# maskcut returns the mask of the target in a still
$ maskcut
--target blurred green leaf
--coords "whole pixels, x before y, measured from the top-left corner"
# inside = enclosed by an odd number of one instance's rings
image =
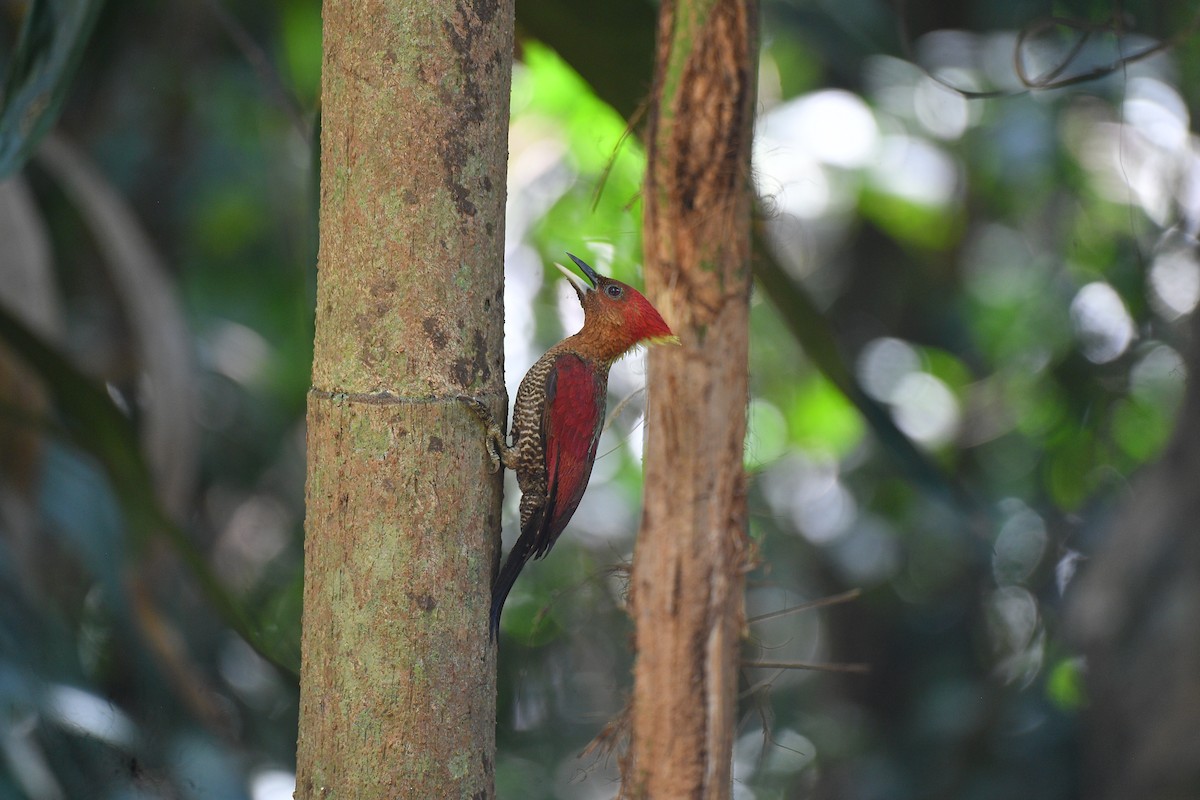
[[[524,33],[548,44],[595,88],[595,94],[611,105],[625,118],[632,117],[644,99],[652,78],[656,13],[654,5],[644,0],[612,0],[602,3],[578,3],[571,0],[520,0],[517,10],[518,28],[524,45],[532,42]]]
[[[244,185],[233,183],[211,189],[210,196],[200,202],[194,220],[194,233],[198,248],[202,248],[215,259],[225,259],[234,257],[242,252],[262,234],[263,221],[257,210],[260,201]]]
[[[923,205],[897,196],[877,191],[868,190],[863,192],[860,199],[860,210],[864,218],[869,219],[899,242],[920,248],[938,251],[948,249],[962,237],[965,225],[965,216],[958,210],[934,206]]]
[[[1046,466],[1045,479],[1046,487],[1057,505],[1064,510],[1074,510],[1084,503],[1099,484],[1099,468],[1108,463],[1108,458],[1089,429],[1078,429],[1062,435],[1058,440],[1050,442],[1051,450]]]
[[[283,8],[281,33],[285,60],[293,89],[307,101],[313,101],[319,96],[320,88],[322,51],[322,24],[319,4],[311,2],[291,2]]]
[[[593,262],[600,259],[580,246],[580,239],[611,249],[610,263],[601,262],[598,268],[615,278],[638,283],[635,267],[642,262],[640,190],[646,155],[636,136],[629,135],[625,120],[592,92],[585,81],[555,52],[532,40],[525,45],[524,68],[514,73],[514,114],[519,120],[513,136],[542,136],[546,153],[565,146],[561,158],[575,176],[533,228],[534,239],[548,261],[560,260],[565,249]],[[533,203],[546,202],[542,197],[532,197]]]
[[[605,167],[628,127],[625,120],[610,106],[592,93],[585,80],[553,51],[537,42],[530,42],[524,47],[523,62],[529,74],[532,90],[525,112],[542,114],[562,126],[568,137],[569,151],[580,172],[597,173]],[[628,168],[638,181],[645,163],[640,146],[621,151],[630,162],[622,163],[622,168]]]
[[[612,248],[612,263],[596,265],[608,275],[637,285],[641,283],[638,267],[642,261],[641,243],[640,204],[631,209],[624,205],[634,195],[622,193],[619,183],[610,182],[605,185],[597,203],[594,196],[600,177],[595,174],[590,181],[585,175],[558,200],[536,225],[533,235],[546,262],[562,261],[564,251],[569,251],[594,264],[598,260],[593,245]],[[551,267],[547,274],[558,278],[558,272]],[[588,246],[581,248],[581,237]]]
[[[779,76],[781,95],[785,98],[791,98],[818,87],[821,74],[822,66],[811,50],[798,41],[790,38],[773,38],[764,44],[763,50],[773,61]]]
[[[1046,691],[1051,701],[1064,710],[1074,711],[1080,709],[1086,705],[1085,685],[1083,672],[1084,664],[1080,658],[1066,658],[1059,661],[1050,668],[1046,684]]]
[[[505,604],[502,622],[503,633],[527,647],[535,647],[544,645],[558,638],[562,632],[561,626],[557,623],[552,608],[541,593],[535,594],[525,592],[511,596]]]
[[[1016,371],[1007,376],[1006,399],[1015,413],[1016,427],[1023,433],[1032,438],[1039,438],[1058,430],[1067,416],[1066,400],[1058,384],[1048,375],[1042,372],[1029,371],[1025,372]]]
[[[789,422],[778,408],[770,401],[760,398],[754,398],[750,401],[747,417],[747,428],[745,445],[743,449],[746,469],[751,471],[763,467],[787,452]]]
[[[559,639],[571,624],[571,610],[579,607],[580,597],[596,597],[600,576],[595,559],[589,551],[574,541],[567,541],[554,551],[557,557],[532,562],[526,567],[505,604],[501,620],[502,632],[525,647],[539,647]]]
[[[792,439],[806,449],[823,450],[842,457],[850,453],[862,439],[864,427],[861,417],[843,394],[826,379],[817,375],[800,386],[788,411],[789,432]]]
[[[965,364],[953,354],[941,349],[928,347],[922,347],[920,351],[927,371],[947,385],[955,394],[960,395],[973,380],[973,376]]]
[[[1166,444],[1173,427],[1173,420],[1153,405],[1134,399],[1121,399],[1115,404],[1112,413],[1112,436],[1121,450],[1138,462],[1146,462],[1158,454]]]
[[[41,138],[55,122],[70,86],[72,77],[90,38],[102,0],[30,0],[16,44],[8,62],[0,97],[0,178],[6,177],[24,164]]]

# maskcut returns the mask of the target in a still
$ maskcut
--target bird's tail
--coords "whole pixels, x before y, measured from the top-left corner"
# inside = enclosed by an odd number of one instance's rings
[[[522,535],[511,550],[493,585],[490,615],[490,638],[493,642],[498,635],[501,614],[504,603],[524,565],[531,555],[531,537]]]

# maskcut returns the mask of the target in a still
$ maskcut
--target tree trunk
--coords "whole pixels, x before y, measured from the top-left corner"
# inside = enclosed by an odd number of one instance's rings
[[[748,387],[747,367],[751,188],[749,162],[757,53],[757,9],[753,0],[665,0],[660,9],[654,91],[648,133],[649,162],[644,193],[647,292],[682,340],[682,348],[657,348],[650,354],[645,509],[634,560],[631,593],[637,648],[630,757],[625,767],[625,794],[645,798],[729,798],[731,789],[731,753],[736,706],[736,680],[743,624],[743,591],[746,551],[743,448]]]
[[[313,383],[308,405],[308,469],[300,723],[296,798],[493,798],[495,671],[487,625],[489,592],[499,538],[500,476],[489,476],[481,428],[454,396],[464,393],[484,398],[498,415],[504,413],[502,272],[507,134],[513,29],[512,0],[325,0],[319,269]]]
[[[1193,313],[1189,340],[1188,383],[1176,431],[1160,462],[1138,476],[1123,510],[1113,520],[1110,537],[1085,568],[1069,596],[1067,627],[1086,652],[1088,701],[1083,739],[1085,796],[1099,800],[1150,798],[1157,800],[1193,800],[1200,795],[1200,728],[1197,724],[1200,693],[1200,521],[1200,314]]]

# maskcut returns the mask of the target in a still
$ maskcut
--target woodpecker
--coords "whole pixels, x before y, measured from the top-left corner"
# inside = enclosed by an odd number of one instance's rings
[[[486,443],[494,473],[502,465],[515,471],[521,492],[520,515],[521,534],[500,571],[493,588],[490,615],[490,638],[497,637],[503,603],[527,560],[546,556],[578,507],[590,477],[605,417],[608,374],[613,363],[637,344],[679,343],[659,313],[641,293],[622,282],[601,276],[584,261],[567,253],[587,278],[588,284],[559,263],[555,265],[571,282],[586,315],[582,329],[549,349],[528,371],[518,387],[513,414],[511,446],[485,404],[474,398],[461,397],[486,426]]]

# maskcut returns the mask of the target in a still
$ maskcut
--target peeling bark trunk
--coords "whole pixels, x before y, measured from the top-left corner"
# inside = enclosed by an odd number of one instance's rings
[[[484,398],[498,415],[504,412],[502,270],[507,132],[514,4],[500,1],[325,0],[319,271],[313,384],[308,403],[308,470],[300,724],[296,798],[493,798],[495,667],[487,626],[490,586],[499,538],[500,479],[490,476],[479,423],[454,397],[462,392]]]
[[[747,369],[751,191],[749,162],[757,53],[757,8],[753,0],[666,0],[660,8],[655,83],[648,133],[649,162],[644,193],[647,293],[682,340],[682,348],[657,348],[650,353],[645,509],[634,560],[631,593],[637,647],[630,755],[625,766],[625,795],[646,798],[729,798],[731,789],[731,754],[736,706],[736,678],[743,624],[743,591],[746,551],[743,448],[748,387]]]

